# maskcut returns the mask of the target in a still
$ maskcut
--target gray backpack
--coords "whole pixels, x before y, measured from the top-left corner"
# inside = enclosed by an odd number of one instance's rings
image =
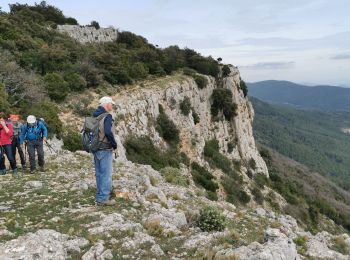
[[[96,117],[87,117],[85,118],[85,122],[82,131],[82,142],[83,148],[86,152],[91,153],[97,152],[98,151],[100,147],[99,134],[99,124],[101,120],[105,118],[108,114],[109,113],[104,113]]]

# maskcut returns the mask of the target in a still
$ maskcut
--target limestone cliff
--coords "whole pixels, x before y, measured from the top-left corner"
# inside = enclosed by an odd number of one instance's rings
[[[71,37],[75,39],[81,43],[102,42],[108,42],[113,41],[117,39],[118,33],[116,29],[112,28],[105,28],[95,29],[97,28],[91,26],[69,25],[58,25],[57,30],[62,33],[66,33]]]
[[[231,66],[231,74],[223,79],[223,87],[231,90],[233,94],[233,100],[237,105],[237,115],[230,121],[223,120],[213,121],[211,114],[211,96],[217,84],[214,78],[208,77],[208,86],[200,90],[192,77],[184,77],[160,84],[154,83],[144,87],[126,91],[122,91],[113,97],[116,103],[116,132],[119,138],[119,151],[121,156],[125,158],[125,151],[122,144],[128,135],[134,135],[138,136],[147,135],[151,137],[154,142],[160,146],[166,146],[166,144],[159,135],[155,128],[155,121],[159,114],[159,104],[163,107],[165,112],[180,130],[181,141],[180,149],[188,155],[192,160],[203,161],[203,149],[206,141],[214,138],[219,141],[220,151],[229,158],[244,162],[241,170],[244,174],[247,170],[246,164],[252,159],[256,162],[255,172],[263,173],[268,176],[268,170],[256,147],[252,131],[252,124],[254,112],[248,99],[239,88],[240,80],[239,72],[237,68]],[[179,107],[185,97],[188,97],[194,109],[199,116],[199,123],[195,125],[192,113],[188,116],[183,115]],[[228,145],[231,142],[235,144],[234,149],[229,152]],[[193,141],[196,145],[192,145]]]

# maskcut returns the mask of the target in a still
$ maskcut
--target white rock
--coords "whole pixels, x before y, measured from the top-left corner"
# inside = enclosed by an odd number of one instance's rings
[[[268,229],[266,232],[267,242],[263,244],[257,243],[259,242],[254,242],[247,246],[243,246],[236,249],[225,249],[220,251],[215,254],[215,259],[229,259],[235,257],[239,259],[252,260],[274,260],[279,259],[292,260],[296,260],[300,259],[297,253],[296,246],[292,240],[288,238],[282,233],[277,229]]]
[[[67,252],[77,251],[80,252],[80,248],[85,246],[89,243],[86,239],[77,237],[69,237],[68,235],[62,234],[53,230],[48,230],[45,229],[36,231],[35,233],[29,233],[25,235],[12,240],[0,245],[0,259],[67,259]]]

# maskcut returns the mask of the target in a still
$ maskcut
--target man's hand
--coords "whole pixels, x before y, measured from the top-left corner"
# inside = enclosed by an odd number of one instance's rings
[[[115,159],[118,155],[118,150],[117,149],[113,149],[113,152],[115,156]]]
[[[4,128],[6,125],[6,123],[4,119],[2,118],[0,119],[0,123]]]
[[[47,140],[44,136],[43,138],[43,142],[47,142]]]

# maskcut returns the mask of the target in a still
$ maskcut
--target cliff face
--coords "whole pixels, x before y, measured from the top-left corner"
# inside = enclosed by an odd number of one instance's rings
[[[112,28],[103,28],[97,29],[94,27],[87,26],[71,25],[59,25],[58,24],[57,29],[60,33],[66,33],[71,37],[75,39],[81,43],[100,42],[108,42],[113,41],[117,39],[118,33],[116,29]]]
[[[125,151],[122,144],[128,135],[133,135],[140,136],[145,135],[149,136],[158,146],[165,147],[166,144],[155,129],[155,121],[159,114],[159,104],[163,107],[164,111],[180,130],[180,150],[186,153],[192,160],[203,161],[203,152],[205,141],[213,139],[218,140],[221,152],[229,158],[243,162],[240,172],[245,173],[247,169],[248,162],[253,159],[256,165],[255,172],[263,173],[268,176],[268,171],[265,163],[257,150],[252,132],[252,124],[254,112],[250,103],[239,88],[240,80],[239,72],[237,68],[231,66],[231,72],[229,76],[223,79],[223,87],[231,90],[233,94],[233,100],[237,105],[237,115],[230,121],[223,120],[213,121],[211,114],[211,98],[213,91],[216,87],[215,79],[207,76],[208,82],[207,88],[199,89],[192,77],[184,77],[171,79],[167,82],[159,82],[149,88],[147,85],[142,88],[129,91],[124,91],[113,97],[116,103],[116,132],[119,138],[119,154],[125,159]],[[180,104],[187,97],[188,97],[194,110],[199,116],[199,123],[195,124],[192,112],[187,116],[183,115],[180,109]],[[229,152],[228,143],[235,143],[233,150]]]

